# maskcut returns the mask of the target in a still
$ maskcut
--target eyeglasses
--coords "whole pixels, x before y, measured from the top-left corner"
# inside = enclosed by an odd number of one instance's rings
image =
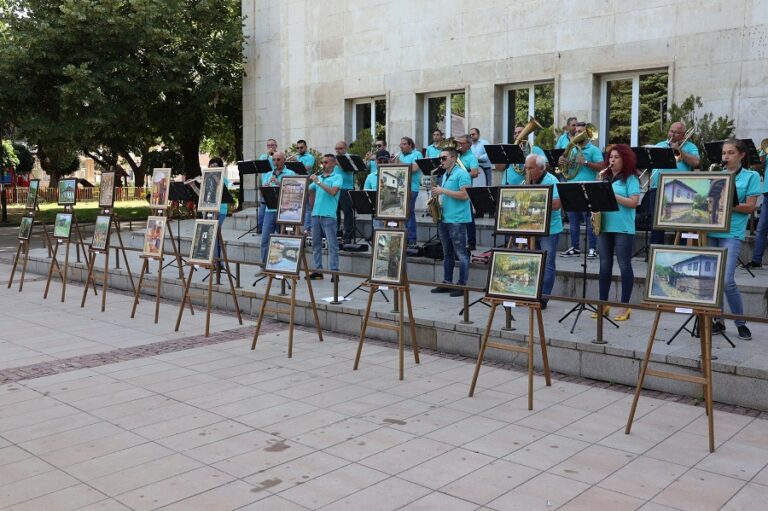
[[[440,161],[444,161],[448,159],[450,157],[446,156],[441,156],[439,157]]]

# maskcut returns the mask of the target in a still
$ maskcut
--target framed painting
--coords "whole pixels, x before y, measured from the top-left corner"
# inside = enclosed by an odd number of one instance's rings
[[[277,212],[277,224],[302,224],[303,222],[306,195],[308,186],[308,180],[306,176],[286,176],[281,180],[280,193]]]
[[[410,169],[409,165],[396,164],[383,164],[379,165],[376,212],[376,218],[384,220],[401,221],[406,221],[409,213],[408,208],[408,200],[410,192]]]
[[[25,216],[21,218],[17,239],[22,240],[29,240],[31,235],[32,228],[34,220],[33,216]]]
[[[166,221],[165,217],[157,216],[151,216],[147,218],[147,222],[143,246],[142,254],[147,257],[159,258],[163,256],[163,249],[164,237],[166,226]]]
[[[373,248],[370,275],[370,281],[374,283],[398,285],[402,285],[404,280],[404,274],[403,270],[407,247],[406,236],[406,231],[401,229],[378,229],[374,231]]]
[[[721,309],[724,284],[724,274],[727,248],[651,245],[650,250],[644,298],[645,302],[657,303],[688,307],[700,307]]]
[[[678,231],[727,232],[730,228],[730,220],[734,190],[733,174],[721,172],[676,172],[674,173],[663,173],[659,175],[653,225],[654,229]]]
[[[491,255],[487,286],[487,296],[502,299],[526,301],[532,302],[540,300],[543,279],[545,260],[545,252],[541,251],[514,250],[494,249]]]
[[[76,204],[77,192],[76,194],[77,186],[77,179],[63,179],[59,181],[58,188],[59,195],[58,204],[61,205],[69,205],[73,206]]]
[[[72,224],[73,214],[71,213],[57,213],[54,223],[53,237],[59,239],[69,239],[70,237]]]
[[[213,265],[214,251],[217,239],[218,225],[218,220],[195,220],[190,256],[188,261],[193,264],[206,265]]]
[[[496,215],[496,233],[512,234],[546,236],[549,232],[551,214],[552,186],[514,186],[510,187],[500,187]]]
[[[101,175],[101,180],[99,190],[99,207],[104,208],[111,208],[114,204],[115,176],[115,172],[103,172]]]
[[[91,249],[95,251],[108,251],[112,216],[108,215],[98,215],[96,218],[94,230],[91,245]]]
[[[224,169],[220,168],[213,168],[209,169],[203,169],[202,176],[202,180],[199,197],[198,207],[198,211],[205,212],[218,212],[220,209],[223,191],[223,184]]]
[[[171,174],[171,168],[155,168],[152,173],[151,182],[150,205],[151,209],[156,210],[163,210],[167,208],[167,203],[169,199],[169,194]]]
[[[304,237],[272,234],[269,239],[269,243],[267,259],[265,267],[266,272],[288,275],[298,275],[300,268],[300,263],[303,252],[304,245]]]
[[[26,200],[25,208],[28,210],[35,210],[37,205],[39,189],[40,181],[39,179],[34,179],[30,181],[28,190],[28,194]]]

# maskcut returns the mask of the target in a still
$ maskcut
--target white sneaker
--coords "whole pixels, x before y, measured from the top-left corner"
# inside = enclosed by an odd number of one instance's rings
[[[563,257],[577,257],[581,255],[581,253],[579,249],[574,247],[569,247],[568,249],[562,252],[561,252],[560,256]]]
[[[588,251],[587,257],[590,258],[597,258],[598,256],[598,254],[596,250],[592,248],[591,247]]]

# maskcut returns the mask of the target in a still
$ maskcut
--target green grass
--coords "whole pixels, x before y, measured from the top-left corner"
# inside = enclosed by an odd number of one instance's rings
[[[145,220],[151,213],[148,203],[143,200],[134,200],[132,201],[126,201],[116,202],[114,206],[113,211],[120,221],[135,220]],[[75,214],[79,223],[85,223],[94,222],[97,216],[101,211],[97,202],[86,202],[77,204],[74,208]],[[39,210],[35,214],[35,219],[47,223],[53,223],[57,213],[63,212],[64,208],[56,204],[41,204]],[[21,205],[9,205],[7,209],[9,225],[17,225],[21,222],[21,217],[26,214],[26,209]]]

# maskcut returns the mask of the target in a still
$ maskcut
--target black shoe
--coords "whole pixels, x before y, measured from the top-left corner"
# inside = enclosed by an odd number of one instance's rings
[[[472,251],[476,250],[476,245],[472,244],[467,246],[467,250],[471,252]]]
[[[762,268],[762,263],[757,262],[753,261],[750,261],[744,265],[744,268],[751,269],[757,269]]]
[[[463,296],[464,293],[463,290],[459,289],[454,289],[450,290],[450,297],[459,297]]]
[[[323,280],[324,278],[323,274],[315,272],[310,274],[309,277],[310,280]]]
[[[712,326],[712,334],[714,335],[721,334],[726,331],[726,327],[724,322],[720,320],[718,321],[713,321]]]
[[[447,293],[451,292],[451,289],[439,286],[434,288],[429,292],[434,293]]]
[[[541,304],[541,309],[543,310],[547,309],[547,306],[548,302],[546,301],[542,301]]]
[[[737,327],[738,333],[738,337],[743,340],[752,340],[752,337],[751,332],[746,325],[742,325]]]

